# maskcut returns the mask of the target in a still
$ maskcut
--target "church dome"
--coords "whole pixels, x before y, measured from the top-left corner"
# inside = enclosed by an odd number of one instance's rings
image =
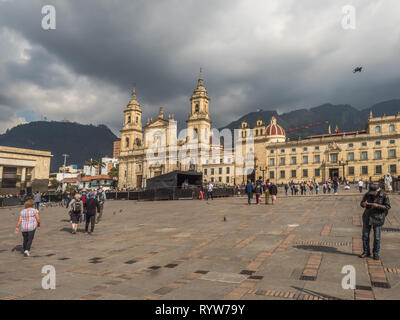
[[[278,126],[277,121],[275,117],[272,117],[269,125],[267,126],[266,131],[266,136],[285,136],[285,132],[283,128],[279,125]]]

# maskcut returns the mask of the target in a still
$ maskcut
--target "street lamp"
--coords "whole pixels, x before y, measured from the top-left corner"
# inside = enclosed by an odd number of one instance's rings
[[[260,169],[261,173],[262,171],[263,177],[263,183],[265,181],[265,177],[264,172],[267,171],[267,167]]]
[[[344,181],[346,180],[345,175],[345,165],[349,165],[348,164],[349,161],[347,160],[345,161],[339,161],[339,166],[342,166],[343,168],[343,181]]]

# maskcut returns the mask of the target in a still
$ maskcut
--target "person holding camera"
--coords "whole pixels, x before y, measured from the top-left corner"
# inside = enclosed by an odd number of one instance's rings
[[[385,192],[375,184],[369,184],[369,191],[364,196],[360,204],[365,210],[362,217],[363,223],[362,235],[363,247],[363,253],[358,257],[363,258],[371,255],[370,248],[370,232],[372,228],[374,232],[373,255],[374,260],[380,260],[379,256],[381,236],[381,230],[388,212],[391,208],[389,199]]]

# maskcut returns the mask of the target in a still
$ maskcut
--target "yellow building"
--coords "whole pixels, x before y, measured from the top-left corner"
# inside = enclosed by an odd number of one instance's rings
[[[1,146],[0,146],[0,194],[14,194],[18,193],[22,190],[26,190],[28,192],[33,192],[37,191],[44,192],[48,190],[48,186],[50,169],[50,161],[52,156],[50,152]]]
[[[399,163],[398,159],[400,136],[400,113],[394,116],[373,117],[371,112],[365,130],[313,136],[297,141],[288,141],[284,136],[284,130],[280,128],[267,131],[266,136],[259,139],[255,138],[255,153],[256,163],[254,176],[263,176],[278,183],[284,183],[290,181],[304,181],[315,180],[319,182],[325,181],[329,178],[338,177],[345,178],[349,180],[368,180],[371,176],[373,181],[377,181],[387,174],[397,175]],[[278,126],[273,118],[269,127]]]

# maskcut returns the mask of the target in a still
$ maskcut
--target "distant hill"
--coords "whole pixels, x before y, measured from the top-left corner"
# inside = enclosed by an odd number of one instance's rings
[[[333,132],[337,124],[340,132],[347,131],[361,130],[364,129],[371,110],[374,116],[395,115],[400,111],[400,99],[396,99],[379,103],[369,108],[359,110],[349,105],[338,105],[326,104],[308,109],[300,109],[278,115],[277,111],[273,110],[254,112],[249,113],[221,128],[238,129],[242,121],[246,121],[252,128],[256,124],[257,120],[261,119],[268,125],[272,116],[276,117],[278,123],[285,129],[295,128],[324,121],[328,121],[329,123],[321,126],[304,129],[286,134],[291,139],[303,138],[312,135],[328,133],[328,128],[330,124]]]
[[[61,165],[62,167],[64,160],[61,154],[66,154],[70,155],[67,159],[67,164],[76,164],[81,168],[85,161],[91,158],[98,159],[104,156],[113,156],[113,143],[117,138],[107,126],[103,125],[93,126],[95,125],[84,125],[70,122],[42,121],[38,121],[20,125],[8,130],[4,134],[0,135],[0,145],[6,146],[49,151],[54,155],[51,161],[51,172],[56,172]]]

